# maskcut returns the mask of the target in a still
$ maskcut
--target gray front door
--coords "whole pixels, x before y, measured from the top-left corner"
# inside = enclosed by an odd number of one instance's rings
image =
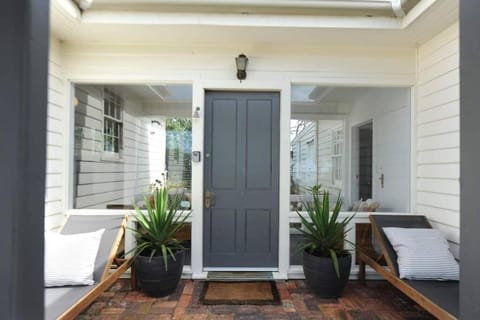
[[[280,118],[279,93],[249,92],[208,92],[206,94],[205,109],[205,139],[204,186],[205,198],[204,221],[204,266],[212,268],[278,268],[279,164],[279,124]]]

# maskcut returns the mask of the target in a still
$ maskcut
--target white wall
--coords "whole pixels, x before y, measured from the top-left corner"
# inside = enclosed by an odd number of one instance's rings
[[[49,65],[48,90],[47,146],[47,166],[45,204],[45,229],[48,230],[59,227],[63,219],[66,204],[65,200],[66,196],[65,178],[66,178],[65,166],[66,156],[66,143],[68,126],[66,120],[66,112],[69,87],[65,78],[65,74],[63,66],[63,58],[61,52],[61,43],[55,38],[50,38]]]
[[[460,215],[459,158],[460,152],[459,123],[459,35],[458,24],[454,24],[438,35],[418,48],[418,65],[416,123],[417,138],[416,145],[417,151],[416,155],[417,165],[416,206],[417,211],[428,216],[433,225],[444,232],[451,243],[451,247],[457,257],[459,256],[459,225]]]

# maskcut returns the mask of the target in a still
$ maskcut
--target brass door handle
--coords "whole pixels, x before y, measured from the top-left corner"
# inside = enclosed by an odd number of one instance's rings
[[[213,192],[207,191],[205,193],[205,208],[208,208],[206,209],[213,207],[215,204],[215,197]]]

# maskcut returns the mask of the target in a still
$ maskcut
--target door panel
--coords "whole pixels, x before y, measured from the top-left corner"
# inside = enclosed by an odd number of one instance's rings
[[[204,266],[214,268],[278,268],[278,218],[279,164],[279,93],[207,92],[205,104],[205,137],[204,190],[213,194],[212,207],[204,209]]]
[[[249,100],[247,107],[247,130],[246,153],[247,162],[246,175],[246,189],[271,189],[272,177],[272,134],[272,101],[266,100]]]
[[[212,161],[212,165],[215,169],[212,173],[211,179],[212,187],[219,189],[236,189],[236,175],[231,174],[237,166],[236,141],[237,132],[236,127],[236,120],[237,106],[235,100],[221,100],[214,101],[212,109],[212,133],[211,137],[212,141],[211,155],[218,153],[223,156],[211,157]]]
[[[246,226],[247,224],[246,233],[246,251],[251,252],[260,253],[264,253],[268,254],[271,250],[271,237],[270,230],[265,230],[264,225],[270,225],[271,214],[271,210],[246,210]]]
[[[210,251],[220,253],[222,252],[227,253],[231,252],[235,250],[235,244],[236,216],[236,210],[230,209],[211,209],[211,230],[210,237],[211,247]],[[231,234],[234,237],[230,237]]]

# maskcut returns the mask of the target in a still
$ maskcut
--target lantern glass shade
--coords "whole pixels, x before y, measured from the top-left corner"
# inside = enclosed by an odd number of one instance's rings
[[[245,79],[246,77],[246,69],[248,61],[248,59],[244,54],[240,54],[239,56],[235,58],[236,62],[237,72],[237,78],[241,80]]]
[[[200,107],[197,106],[193,114],[193,118],[200,118]]]
[[[237,70],[245,71],[247,65],[248,59],[244,54],[240,54],[236,59]]]

